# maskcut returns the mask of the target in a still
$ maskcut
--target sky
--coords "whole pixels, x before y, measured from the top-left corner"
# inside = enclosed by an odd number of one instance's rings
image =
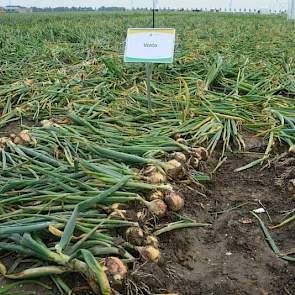
[[[15,5],[43,7],[72,6],[89,6],[93,7],[110,6],[123,6],[127,8],[136,7],[151,7],[153,0],[0,0],[0,6],[5,6],[10,4]],[[184,8],[229,8],[231,0],[159,0],[159,7]],[[232,8],[262,8],[283,9],[287,8],[288,0],[232,0],[233,3]]]

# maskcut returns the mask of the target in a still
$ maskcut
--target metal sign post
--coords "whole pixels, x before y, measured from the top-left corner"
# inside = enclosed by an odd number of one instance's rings
[[[148,107],[148,111],[150,112],[152,111],[152,107],[151,90],[151,85],[152,67],[152,63],[146,63],[146,67],[147,85],[147,93]],[[157,0],[153,0],[153,13],[152,28],[155,28],[155,11],[157,7]]]

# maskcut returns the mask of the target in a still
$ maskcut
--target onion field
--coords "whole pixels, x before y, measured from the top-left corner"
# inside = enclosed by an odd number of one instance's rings
[[[246,211],[247,220],[263,241],[263,249],[288,266],[295,279],[294,235],[295,207],[295,23],[287,20],[285,16],[264,16],[247,14],[197,13],[158,13],[155,26],[176,28],[177,37],[174,63],[170,65],[153,65],[151,83],[153,107],[152,113],[147,110],[145,64],[124,64],[123,57],[127,28],[151,26],[151,15],[144,13],[127,13],[9,14],[0,16],[0,273],[0,294],[42,294],[32,288],[24,291],[21,286],[29,284],[56,294],[165,294],[178,292],[178,294],[245,294],[237,286],[238,293],[222,293],[212,289],[202,292],[196,287],[181,287],[173,275],[182,277],[181,268],[173,272],[166,266],[172,255],[165,252],[173,243],[173,236],[185,231],[189,235],[210,235],[218,222],[209,211],[207,216],[193,213],[189,207],[201,206],[205,210],[210,198],[208,188],[224,165],[233,157],[244,158],[230,170],[236,176],[273,169],[283,160],[289,163],[282,173],[289,173],[282,182],[280,191],[289,205],[269,213],[282,218],[273,220],[252,210],[262,206],[257,200]],[[140,270],[147,265],[164,271],[166,284],[146,282],[146,273]],[[284,251],[273,236],[282,227],[285,231],[288,251]],[[257,150],[249,148],[253,141],[260,142]],[[243,204],[240,200],[229,204],[233,207]],[[277,288],[261,294],[277,294]],[[287,290],[292,295],[294,286]]]

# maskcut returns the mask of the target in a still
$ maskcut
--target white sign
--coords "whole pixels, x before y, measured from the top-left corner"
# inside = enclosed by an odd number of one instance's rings
[[[153,28],[135,28],[131,29],[128,29],[127,37],[126,41],[125,54],[124,58],[125,62],[132,62],[155,63],[173,63],[174,52],[175,42],[175,29]]]

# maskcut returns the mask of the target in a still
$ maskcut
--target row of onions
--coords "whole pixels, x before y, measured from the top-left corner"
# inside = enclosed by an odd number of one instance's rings
[[[181,218],[176,222],[160,227],[147,227],[146,223],[152,215],[159,220],[170,212],[179,212],[184,206],[185,199],[174,184],[180,180],[188,177],[188,171],[198,168],[199,163],[209,157],[206,149],[189,146],[167,137],[152,137],[135,134],[131,140],[127,140],[130,132],[141,133],[133,127],[124,128],[121,133],[113,132],[118,126],[97,120],[95,124],[105,126],[97,129],[84,117],[71,113],[62,121],[55,119],[41,121],[39,125],[1,138],[0,164],[2,168],[0,179],[1,208],[0,247],[3,251],[15,252],[19,255],[18,267],[29,257],[33,257],[32,266],[18,273],[7,272],[3,264],[1,268],[3,275],[9,279],[31,279],[37,276],[55,276],[71,272],[78,272],[86,279],[94,294],[112,294],[120,290],[128,271],[128,266],[139,260],[158,263],[161,258],[158,236],[166,232],[182,228],[210,226]],[[58,286],[66,291],[65,283],[59,283],[59,277]]]

